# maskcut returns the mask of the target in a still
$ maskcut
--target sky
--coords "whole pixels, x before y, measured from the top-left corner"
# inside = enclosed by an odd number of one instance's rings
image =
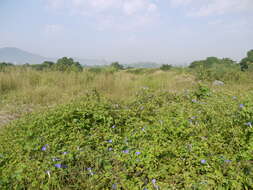
[[[152,62],[174,64],[185,64],[211,56],[216,56],[221,58],[228,57],[239,60],[245,57],[247,51],[253,48],[253,0],[0,0],[0,47],[16,47],[30,52],[49,57],[60,57],[64,56],[95,59],[104,59],[110,61],[117,61],[125,63],[149,61]]]

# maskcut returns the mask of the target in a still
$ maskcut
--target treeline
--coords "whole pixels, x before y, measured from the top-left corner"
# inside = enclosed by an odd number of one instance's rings
[[[50,61],[46,61],[40,64],[31,64],[27,63],[22,65],[15,65],[11,63],[8,63],[4,62],[0,63],[0,71],[3,71],[9,67],[15,67],[30,68],[41,71],[43,70],[58,71],[70,71],[81,72],[83,69],[82,65],[78,62],[75,62],[72,58],[64,57],[59,59],[55,62]]]
[[[233,66],[238,63],[229,58],[226,58],[220,59],[216,57],[209,57],[204,60],[195,61],[190,64],[189,68],[195,69],[202,68],[208,69],[213,67],[222,66],[220,65],[225,66],[230,67],[228,66]],[[253,63],[253,50],[251,50],[247,52],[247,56],[240,61],[239,64],[241,71],[245,71],[249,69],[249,68]]]
[[[246,71],[251,67],[253,67],[253,50],[251,50],[247,52],[247,56],[244,58],[238,63],[235,61],[229,58],[224,58],[220,59],[216,57],[209,57],[204,60],[195,61],[190,64],[188,68],[199,71],[211,71],[212,69],[225,68],[233,68],[238,70],[239,69],[242,71]],[[52,71],[64,71],[62,72],[69,71],[79,72],[83,71],[83,67],[80,63],[75,61],[71,58],[65,57],[59,59],[55,62],[50,61],[46,61],[40,64],[29,64],[29,63],[22,65],[15,65],[11,63],[2,62],[2,64],[0,61],[0,71],[4,71],[6,68],[11,67],[26,67],[41,71],[47,70]],[[104,69],[114,71],[126,69],[134,69],[131,67],[125,67],[118,62],[114,62],[109,65],[110,66],[96,67],[90,68],[91,71],[98,72],[102,71]],[[170,70],[174,67],[173,66],[169,64],[164,64],[160,66],[160,69],[164,71]]]

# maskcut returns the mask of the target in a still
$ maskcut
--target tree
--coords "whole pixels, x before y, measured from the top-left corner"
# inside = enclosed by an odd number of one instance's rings
[[[111,62],[111,67],[115,68],[117,70],[121,70],[125,67],[124,66],[119,64],[119,62],[113,62],[112,64]]]
[[[249,68],[249,64],[252,63],[253,63],[253,50],[251,50],[247,52],[247,57],[243,58],[240,62],[241,71],[245,71]]]
[[[163,64],[160,68],[161,70],[166,71],[171,69],[172,67],[172,65],[167,64]]]
[[[190,64],[189,68],[196,68],[204,65],[204,61],[202,60],[200,61],[195,61]]]
[[[7,67],[11,67],[15,65],[14,64],[5,62],[0,62],[0,71],[5,71]]]
[[[79,62],[75,62],[72,58],[63,57],[63,58],[58,59],[55,65],[55,69],[61,71],[74,71],[79,72],[83,70],[83,69]]]
[[[51,68],[55,63],[51,61],[44,61],[42,64],[43,68]]]

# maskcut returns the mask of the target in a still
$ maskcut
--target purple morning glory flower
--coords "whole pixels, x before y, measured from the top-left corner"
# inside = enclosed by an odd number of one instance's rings
[[[46,150],[48,146],[48,144],[47,144],[43,146],[41,150],[43,151],[47,151]]]
[[[54,166],[57,168],[62,168],[62,165],[60,164],[55,164]]]
[[[197,100],[196,99],[192,99],[192,103],[197,103]]]
[[[115,184],[113,184],[112,187],[113,190],[116,190],[117,189],[117,185]]]
[[[123,150],[123,153],[128,154],[129,152],[129,150]]]
[[[67,168],[67,166],[62,164],[55,164],[54,166],[57,168]]]
[[[202,159],[201,162],[201,164],[206,164],[206,160]]]
[[[138,151],[137,150],[136,155],[140,155],[142,153]]]
[[[239,106],[240,108],[244,108],[244,104],[240,104]]]
[[[191,119],[191,120],[195,120],[196,118],[196,116],[192,116]]]
[[[110,140],[107,141],[110,143],[114,142],[110,139]]]
[[[250,122],[245,123],[246,126],[252,127],[252,123]]]

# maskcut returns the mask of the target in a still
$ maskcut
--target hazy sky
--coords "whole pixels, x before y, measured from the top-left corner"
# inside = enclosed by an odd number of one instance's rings
[[[53,57],[68,56],[86,58],[95,58],[126,62],[146,61],[167,62],[171,64],[180,63],[185,63],[204,58],[208,56],[229,57],[238,60],[245,56],[246,52],[253,48],[253,0],[0,0],[0,47],[12,46],[45,56]]]

